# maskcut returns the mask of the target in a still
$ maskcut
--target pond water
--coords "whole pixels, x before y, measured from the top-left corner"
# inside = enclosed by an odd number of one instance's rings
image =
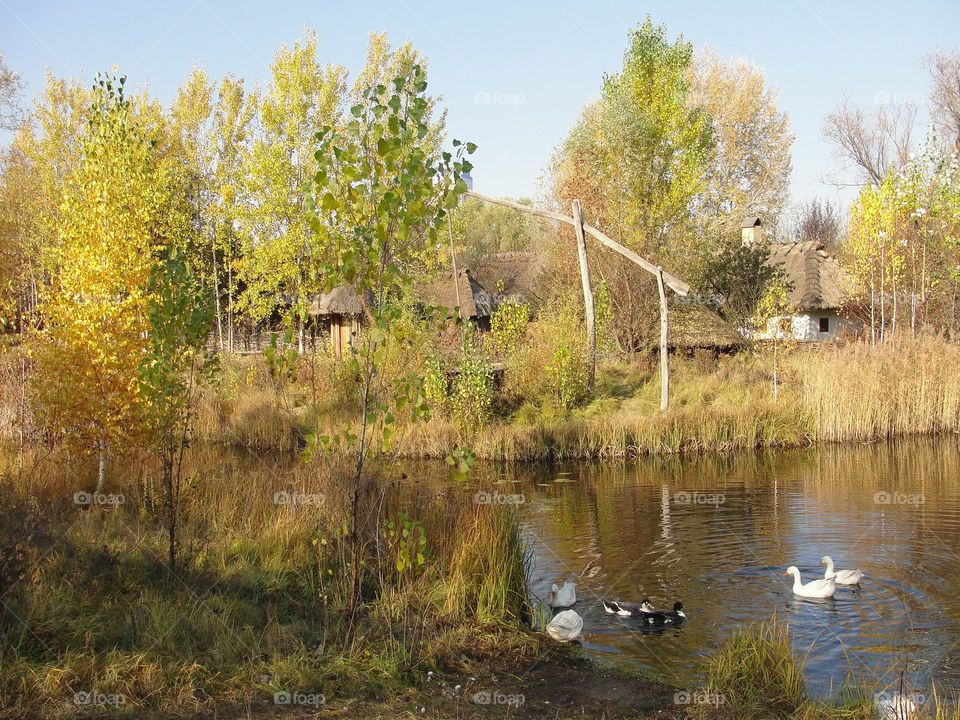
[[[519,509],[533,545],[532,588],[546,602],[554,578],[569,577],[577,582],[578,601],[574,609],[584,617],[583,645],[589,654],[617,663],[642,667],[683,688],[697,682],[698,661],[739,627],[774,616],[788,624],[793,648],[806,656],[809,690],[828,696],[849,678],[882,691],[899,684],[902,671],[910,688],[960,689],[960,452],[956,439],[853,446],[832,446],[771,454],[688,460],[648,460],[626,466],[591,465],[500,471],[497,480],[504,493],[523,494]],[[821,556],[830,554],[839,568],[862,568],[867,575],[858,589],[838,589],[832,601],[807,601],[795,597],[783,569],[796,564],[806,581],[823,575]],[[664,610],[681,598],[689,618],[683,626],[656,633],[642,630],[636,620],[605,614],[600,597],[639,601],[648,595]]]

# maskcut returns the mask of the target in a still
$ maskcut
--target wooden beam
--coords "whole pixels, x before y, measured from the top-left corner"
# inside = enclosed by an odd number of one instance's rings
[[[690,289],[686,283],[646,260],[633,251],[618,243],[599,230],[584,223],[582,227],[584,232],[597,240],[606,247],[617,252],[657,277],[662,279],[673,291],[682,296],[688,296]],[[550,211],[534,208],[504,199],[491,197],[469,190],[466,195],[488,202],[507,207],[540,217],[568,224],[576,228],[577,224],[573,217]]]
[[[594,302],[590,281],[588,259],[583,224],[583,215],[580,200],[576,199],[572,203],[572,210],[574,221],[574,227],[577,241],[579,265],[583,292],[588,350],[588,371],[587,380],[588,390],[592,392],[595,384],[596,366],[596,336]]]
[[[661,412],[669,407],[669,359],[668,336],[668,311],[662,270],[657,276],[658,289],[660,305],[660,323],[661,327],[660,338],[660,359],[661,393],[660,406]]]

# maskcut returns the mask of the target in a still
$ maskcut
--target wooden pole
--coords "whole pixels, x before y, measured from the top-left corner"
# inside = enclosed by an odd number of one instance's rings
[[[661,410],[666,410],[669,405],[669,359],[668,336],[668,315],[665,286],[669,286],[677,295],[687,296],[691,290],[687,284],[613,240],[597,229],[582,222],[582,209],[578,216],[579,204],[576,200],[574,206],[574,216],[534,208],[507,200],[492,197],[468,190],[467,195],[489,202],[548,219],[573,225],[578,234],[578,244],[582,235],[590,235],[604,245],[630,260],[655,276],[657,281],[660,304],[661,324],[660,349],[661,383]],[[584,283],[585,295],[589,290],[588,275],[584,275],[583,269],[586,261],[585,252],[581,260],[581,278],[587,277]],[[881,327],[884,322],[881,316]]]
[[[462,317],[461,310],[461,301],[459,287],[459,281],[456,261],[454,237],[452,227],[452,221],[448,213],[448,226],[451,254],[453,278],[457,307],[458,317]]]
[[[579,266],[584,300],[588,350],[588,369],[587,380],[588,390],[592,392],[595,383],[596,365],[596,336],[594,302],[590,281],[587,251],[583,226],[583,214],[581,205],[579,200],[575,199],[572,204],[573,217],[578,249]]]
[[[660,323],[661,327],[660,338],[660,358],[661,392],[660,406],[661,412],[669,407],[669,359],[668,336],[668,313],[662,269],[657,275],[657,280],[660,304]]]

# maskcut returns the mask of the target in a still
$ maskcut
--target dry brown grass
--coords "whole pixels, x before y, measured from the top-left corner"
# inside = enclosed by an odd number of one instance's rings
[[[455,446],[470,445],[479,458],[521,461],[549,458],[628,458],[657,454],[721,452],[769,447],[790,447],[818,441],[870,440],[915,434],[958,432],[960,421],[960,346],[937,338],[899,338],[875,347],[862,343],[798,347],[782,359],[780,398],[772,400],[770,359],[761,351],[707,362],[672,357],[671,409],[664,414],[658,410],[659,384],[656,364],[643,361],[613,363],[600,368],[595,398],[586,405],[567,412],[536,399],[501,407],[499,415],[483,427],[465,430],[445,415],[402,430],[401,454],[407,457],[444,458]],[[296,451],[308,433],[356,430],[356,402],[338,364],[323,356],[303,360],[294,377],[280,384],[270,378],[259,355],[225,359],[218,384],[202,390],[197,407],[196,438],[201,441],[250,448]],[[0,407],[0,435],[15,440],[19,375],[16,356],[9,351],[0,358],[0,384],[5,394]]]
[[[795,353],[788,363],[799,381],[798,394],[815,436],[819,440],[829,441],[881,439],[905,435],[957,432],[960,427],[960,346],[935,338],[912,339],[904,336],[873,347],[865,342],[826,346]]]

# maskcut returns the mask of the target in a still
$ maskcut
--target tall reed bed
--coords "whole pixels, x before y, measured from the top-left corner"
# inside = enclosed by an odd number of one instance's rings
[[[865,342],[826,346],[794,354],[790,360],[790,366],[797,380],[799,397],[804,412],[809,418],[814,435],[818,440],[829,441],[882,439],[906,435],[958,432],[960,425],[960,346],[935,338],[912,339],[904,337],[873,346]]]
[[[937,338],[899,338],[874,346],[864,342],[797,347],[782,359],[779,398],[773,399],[771,363],[762,351],[707,362],[672,358],[671,408],[665,414],[659,411],[659,382],[655,364],[622,361],[599,368],[596,393],[591,402],[571,410],[556,409],[543,399],[528,399],[518,407],[505,402],[496,415],[482,426],[459,427],[453,418],[439,416],[404,429],[400,452],[407,457],[444,458],[457,446],[470,446],[479,458],[512,461],[591,458],[628,459],[649,455],[716,452],[802,445],[819,441],[857,441],[960,431],[960,345]],[[259,356],[225,359],[219,384],[203,389],[197,408],[196,440],[263,450],[297,451],[308,434],[356,431],[358,420],[350,379],[341,377],[342,366],[323,356],[304,361],[290,378],[273,379]],[[0,437],[16,440],[20,416],[30,419],[29,397],[17,405],[23,369],[13,354],[0,356],[0,387],[9,389],[0,408]]]

